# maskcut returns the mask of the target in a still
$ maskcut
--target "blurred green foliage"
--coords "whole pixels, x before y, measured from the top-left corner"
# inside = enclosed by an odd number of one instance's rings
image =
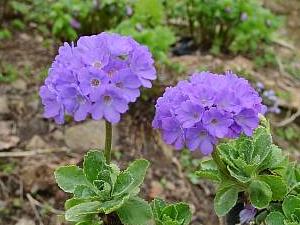
[[[14,81],[18,78],[18,74],[17,70],[14,66],[3,61],[1,62],[0,63],[0,83],[10,83]]]
[[[118,25],[114,30],[115,31],[122,34],[131,36],[139,42],[144,44],[148,46],[156,58],[163,61],[167,61],[166,53],[169,49],[171,45],[176,41],[175,36],[173,32],[165,24],[166,20],[164,12],[164,7],[161,0],[137,0],[133,5],[133,9],[134,11],[132,16]]]
[[[74,41],[78,36],[94,34],[109,30],[131,36],[141,43],[148,46],[156,58],[168,65],[167,54],[171,45],[176,42],[176,34],[178,38],[189,36],[193,38],[196,48],[199,47],[203,50],[208,50],[215,54],[223,53],[238,54],[244,54],[254,58],[257,65],[262,66],[276,63],[274,51],[270,47],[275,32],[281,24],[281,19],[263,6],[260,0],[143,0],[8,0],[4,0],[6,9],[6,16],[12,20],[10,24],[13,29],[21,30],[29,26],[38,30],[46,37],[53,36],[64,41]],[[9,30],[5,26],[0,31],[0,39],[9,38]],[[0,18],[5,16],[0,14]]]
[[[14,13],[20,15],[24,18],[25,23],[35,23],[40,31],[44,31],[46,33],[48,28],[55,37],[68,41],[76,39],[78,35],[96,33],[106,30],[117,25],[125,16],[125,0],[79,0],[23,0],[25,1],[17,0],[9,1],[9,6],[13,9]]]
[[[187,24],[189,33],[201,47],[203,50],[210,50],[214,53],[224,52],[225,53],[250,53],[254,54],[260,51],[264,50],[265,45],[271,43],[274,32],[277,30],[281,23],[281,19],[271,13],[268,9],[264,8],[260,0],[213,0],[165,0],[168,11],[167,16],[174,21],[183,21],[183,24]]]

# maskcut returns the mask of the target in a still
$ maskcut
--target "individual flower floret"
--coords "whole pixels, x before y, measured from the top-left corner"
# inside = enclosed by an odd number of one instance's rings
[[[135,101],[140,94],[140,86],[151,87],[151,81],[156,79],[156,72],[152,56],[147,47],[140,45],[130,37],[120,35],[111,33],[100,33],[102,34],[81,37],[77,42],[76,47],[73,43],[70,45],[66,43],[59,48],[59,53],[56,57],[50,69],[45,83],[40,89],[40,94],[45,111],[43,115],[47,118],[54,118],[57,124],[63,124],[65,114],[70,115],[77,121],[85,120],[88,115],[91,115],[93,119],[97,120],[104,119],[112,123],[117,123],[120,119],[120,114],[124,113],[128,108],[128,104]]]
[[[251,136],[255,128],[257,128],[259,121],[258,115],[265,113],[265,107],[262,103],[262,100],[256,92],[245,79],[238,77],[230,71],[222,75],[215,74],[208,72],[200,72],[192,75],[188,81],[181,81],[174,87],[167,88],[163,96],[157,100],[155,117],[153,121],[153,127],[160,129],[165,142],[172,145],[177,149],[181,149],[186,146],[192,151],[199,150],[206,155],[212,152],[219,139],[226,138],[235,138],[243,133],[246,135]]]

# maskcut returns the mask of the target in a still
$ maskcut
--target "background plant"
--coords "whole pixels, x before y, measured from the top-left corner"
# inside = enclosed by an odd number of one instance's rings
[[[126,15],[125,7],[128,0],[123,0],[119,1],[113,0],[97,1],[83,0],[62,0],[58,1],[50,0],[45,1],[41,0],[30,0],[22,1],[14,0],[9,3],[9,5],[13,10],[15,14],[23,17],[26,24],[35,23],[40,31],[47,33],[48,29],[56,37],[65,40],[72,40],[76,39],[78,35],[96,33],[106,30],[117,25]]]
[[[171,45],[175,42],[175,37],[171,29],[166,26],[164,7],[161,0],[137,0],[133,5],[133,15],[129,19],[125,20],[117,26],[114,30],[115,31],[122,34],[131,36],[138,41],[148,46],[156,58],[167,62],[166,55]]]
[[[272,14],[269,10],[263,7],[259,0],[254,0],[247,1],[239,0],[218,0],[214,1],[200,0],[182,0],[178,1],[165,1],[168,6],[168,17],[176,22],[179,18],[187,24],[187,29],[186,29],[200,47],[205,50],[210,50],[216,53],[221,52],[245,53],[250,54],[259,52],[264,50],[265,46],[271,42],[275,31],[277,30],[280,24],[280,19]]]

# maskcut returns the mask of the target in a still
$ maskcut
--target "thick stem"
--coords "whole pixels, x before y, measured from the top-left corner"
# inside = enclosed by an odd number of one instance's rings
[[[110,164],[111,159],[111,155],[112,139],[112,126],[110,122],[106,121],[105,120],[106,130],[105,147],[104,154],[106,159],[106,163],[109,164]]]

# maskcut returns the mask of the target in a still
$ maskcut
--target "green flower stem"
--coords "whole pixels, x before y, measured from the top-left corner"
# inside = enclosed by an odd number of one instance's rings
[[[106,121],[105,122],[106,130],[105,147],[104,154],[106,159],[106,163],[109,164],[110,164],[111,159],[111,155],[112,139],[112,124],[110,122]]]

